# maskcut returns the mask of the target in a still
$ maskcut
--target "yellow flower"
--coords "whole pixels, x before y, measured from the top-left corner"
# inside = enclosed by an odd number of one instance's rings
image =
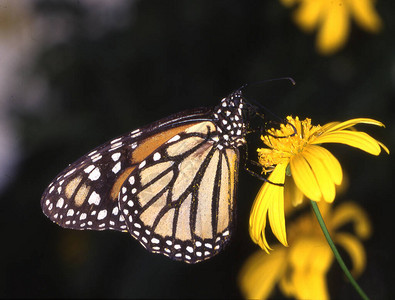
[[[289,237],[292,244],[288,249],[278,245],[273,248],[277,250],[269,255],[260,250],[255,253],[246,261],[239,275],[239,285],[246,299],[267,299],[277,282],[281,291],[288,297],[293,297],[297,299],[329,299],[326,280],[326,275],[333,261],[334,256],[319,226],[314,214],[309,213],[299,217],[289,228]],[[354,277],[360,275],[365,268],[366,258],[363,246],[359,240],[368,238],[371,233],[371,225],[365,212],[358,206],[350,202],[339,205],[332,212],[330,205],[325,202],[319,202],[319,206],[329,231],[331,231],[333,240],[347,251],[352,261]],[[336,231],[347,223],[353,223],[355,234]]]
[[[283,245],[287,246],[284,211],[284,193],[290,194],[294,205],[300,204],[304,196],[315,201],[323,200],[329,203],[333,202],[336,193],[335,186],[341,184],[343,176],[341,165],[331,153],[320,145],[326,143],[340,143],[355,147],[374,155],[379,155],[382,147],[389,154],[387,147],[364,132],[356,131],[352,126],[362,123],[380,126],[385,126],[380,122],[372,119],[364,118],[353,119],[343,122],[334,122],[319,126],[312,126],[310,118],[300,121],[298,117],[294,118],[288,116],[286,125],[281,125],[280,129],[270,129],[262,139],[268,148],[258,149],[259,160],[265,174],[270,171],[270,175],[259,191],[254,202],[250,215],[249,227],[251,239],[267,252],[270,248],[265,237],[266,220],[268,216],[271,228],[274,234]],[[290,175],[286,180],[286,174]]]
[[[375,33],[381,29],[382,23],[380,18],[373,6],[374,1],[370,0],[280,0],[284,6],[290,6],[299,3],[299,5],[294,13],[294,21],[305,31],[310,32],[319,27],[316,45],[318,51],[322,54],[331,54],[338,50],[344,45],[349,33],[350,23],[350,18],[353,17],[357,24],[365,30]]]

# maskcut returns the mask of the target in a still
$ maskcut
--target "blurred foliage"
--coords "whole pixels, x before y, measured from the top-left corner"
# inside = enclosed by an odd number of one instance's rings
[[[2,259],[3,273],[0,278],[0,297],[126,297],[227,298],[242,297],[236,285],[237,274],[243,262],[257,247],[250,241],[248,233],[248,215],[255,195],[261,184],[241,170],[238,189],[236,230],[229,248],[210,261],[192,266],[171,261],[158,255],[150,254],[128,235],[117,232],[80,232],[63,229],[50,222],[41,212],[40,197],[46,186],[65,166],[98,145],[118,135],[184,109],[216,105],[220,99],[245,83],[291,75],[298,82],[294,88],[287,81],[269,82],[246,89],[247,98],[261,103],[281,118],[289,114],[312,118],[322,123],[359,117],[370,117],[384,122],[388,129],[375,131],[375,137],[394,150],[395,42],[394,5],[393,1],[378,1],[376,8],[385,23],[380,34],[372,35],[353,27],[348,43],[342,51],[330,57],[319,56],[314,50],[314,36],[303,34],[292,22],[289,11],[277,1],[159,1],[132,1],[117,11],[102,9],[101,14],[93,14],[100,4],[95,2],[34,0],[32,21],[39,21],[38,34],[31,39],[40,39],[40,48],[32,53],[31,64],[20,70],[20,75],[27,83],[41,78],[45,83],[46,90],[39,102],[32,108],[29,104],[32,91],[28,84],[15,91],[12,113],[23,154],[17,176],[1,196]],[[355,152],[351,154],[340,145],[337,150],[339,160],[350,175],[350,190],[346,196],[361,204],[369,213],[376,232],[366,244],[367,268],[359,283],[372,298],[388,298],[393,250],[388,238],[393,226],[391,220],[393,172],[394,160],[384,155],[378,158]],[[329,274],[329,290],[333,298],[354,298],[354,292],[341,275],[340,269],[334,265]],[[252,137],[248,139],[252,157],[260,141]]]

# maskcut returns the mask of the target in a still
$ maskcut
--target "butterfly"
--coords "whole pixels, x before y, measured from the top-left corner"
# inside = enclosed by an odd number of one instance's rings
[[[49,219],[62,227],[80,230],[116,230],[130,233],[136,239],[150,252],[163,254],[174,260],[195,263],[208,259],[219,253],[229,242],[233,227],[235,215],[235,201],[240,155],[239,148],[247,144],[245,139],[254,107],[244,99],[240,88],[221,100],[220,104],[213,108],[201,108],[178,113],[116,138],[98,147],[71,164],[52,181],[43,194],[41,201],[42,210]]]

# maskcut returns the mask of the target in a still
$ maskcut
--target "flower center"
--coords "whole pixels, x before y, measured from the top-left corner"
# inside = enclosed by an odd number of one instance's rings
[[[260,163],[263,167],[263,172],[265,173],[272,171],[275,165],[282,163],[288,163],[291,156],[301,153],[308,144],[312,143],[321,132],[321,127],[311,125],[311,119],[307,118],[304,120],[300,121],[298,117],[287,116],[287,124],[281,124],[280,129],[276,129],[272,128],[267,131],[267,135],[261,137],[263,142],[268,148],[262,148],[258,149],[258,158]]]

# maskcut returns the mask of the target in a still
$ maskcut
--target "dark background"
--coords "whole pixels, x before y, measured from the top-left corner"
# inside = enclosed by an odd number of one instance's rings
[[[395,32],[394,5],[392,1],[378,1],[376,7],[384,22],[384,29],[377,35],[367,34],[353,23],[350,36],[344,49],[329,57],[320,56],[314,49],[315,35],[305,35],[292,21],[290,9],[285,8],[277,1],[133,1],[119,9],[98,8],[102,1],[32,1],[30,21],[39,20],[40,28],[29,37],[39,45],[31,55],[30,63],[20,68],[19,84],[6,100],[12,103],[7,115],[12,119],[20,151],[19,163],[7,178],[8,184],[1,192],[1,264],[0,297],[42,297],[215,298],[241,298],[236,279],[243,261],[258,247],[249,240],[248,229],[249,210],[261,183],[241,169],[237,202],[237,225],[231,244],[223,253],[208,261],[195,265],[186,265],[146,251],[127,234],[116,232],[74,231],[60,228],[48,220],[41,212],[40,197],[47,185],[67,165],[98,145],[114,137],[176,112],[191,108],[217,105],[220,99],[246,83],[288,76],[293,77],[297,83],[294,87],[287,81],[268,82],[246,90],[247,98],[260,102],[280,117],[290,114],[313,118],[315,124],[360,117],[374,118],[386,123],[386,129],[362,127],[394,151]],[[365,244],[368,258],[367,269],[358,280],[367,294],[376,299],[388,298],[392,293],[389,284],[393,275],[393,213],[394,209],[393,176],[394,160],[385,154],[375,157],[345,146],[330,147],[349,175],[350,187],[344,198],[356,201],[368,212],[374,227],[374,235]],[[334,264],[328,276],[331,296],[335,298],[357,298],[354,290],[344,279],[339,267]],[[34,91],[27,83],[39,78],[45,83],[45,92],[34,105],[29,103]],[[250,150],[262,146],[257,138],[248,138]]]

